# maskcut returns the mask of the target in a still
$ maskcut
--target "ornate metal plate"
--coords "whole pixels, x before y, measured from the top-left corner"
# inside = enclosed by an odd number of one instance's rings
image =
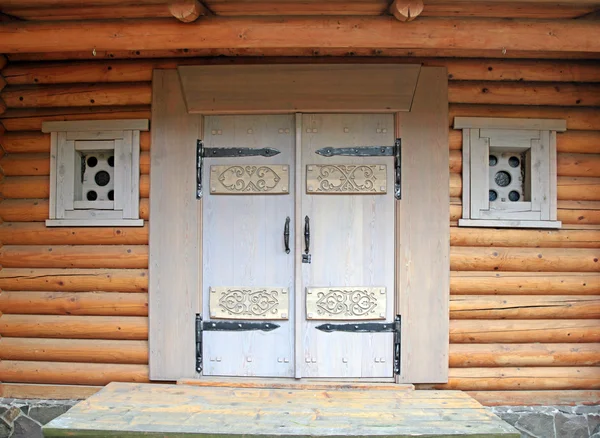
[[[246,195],[257,194],[261,195],[268,194],[285,194],[289,193],[289,165],[248,165],[239,164],[235,165],[218,165],[210,166],[210,195]]]
[[[210,293],[209,306],[211,319],[231,319],[254,320],[287,320],[289,317],[289,297],[288,290],[284,288],[252,287],[210,287]]]
[[[384,164],[373,165],[357,164],[328,164],[324,165],[308,165],[306,181],[307,183],[307,193],[312,194],[385,194],[387,191],[387,166]]]
[[[386,308],[387,296],[385,287],[358,287],[338,287],[316,288],[307,288],[306,303],[307,319],[312,320],[373,320],[386,318]]]

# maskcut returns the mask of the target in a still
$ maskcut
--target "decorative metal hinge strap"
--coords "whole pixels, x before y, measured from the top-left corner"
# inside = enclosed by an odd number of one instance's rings
[[[370,322],[358,323],[347,323],[337,324],[327,323],[314,327],[318,330],[329,333],[334,332],[361,333],[377,333],[390,332],[394,334],[394,373],[400,376],[401,368],[401,316],[397,315],[393,323]]]
[[[280,153],[280,151],[274,148],[262,148],[258,149],[248,148],[205,148],[202,140],[197,140],[196,160],[197,176],[197,182],[196,195],[197,199],[201,199],[203,194],[202,182],[203,172],[204,158],[240,157],[257,156],[271,157]]]
[[[195,333],[196,355],[196,371],[201,374],[203,367],[202,345],[203,341],[203,332],[208,331],[253,331],[257,330],[266,332],[274,330],[280,327],[278,324],[267,322],[244,322],[222,321],[215,321],[203,322],[202,316],[200,314],[196,314],[195,319]]]
[[[340,156],[371,157],[386,156],[390,156],[394,157],[394,177],[395,181],[394,190],[394,195],[397,200],[401,199],[401,139],[397,138],[395,141],[393,146],[363,146],[338,148],[328,147],[322,148],[316,151],[316,153],[325,157]]]
[[[195,321],[195,333],[196,355],[196,372],[201,373],[203,368],[202,347],[202,318],[200,314],[196,314]]]

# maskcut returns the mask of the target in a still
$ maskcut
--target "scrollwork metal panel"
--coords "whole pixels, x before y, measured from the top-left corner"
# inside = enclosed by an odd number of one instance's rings
[[[307,288],[306,293],[306,303],[307,319],[312,320],[373,320],[386,318],[386,310],[387,296],[385,287],[337,287],[315,288]]]
[[[210,294],[209,304],[210,312],[210,317],[214,319],[268,320],[287,320],[289,317],[289,296],[287,288],[253,287],[210,287]]]
[[[210,179],[210,193],[213,195],[221,195],[226,194],[230,195],[273,194],[285,194],[289,193],[289,165],[248,165],[238,164],[236,165],[217,165],[211,166]]]
[[[362,164],[329,164],[325,165],[308,165],[306,181],[307,185],[307,193],[312,194],[385,194],[387,191],[387,166],[384,164],[370,165]]]

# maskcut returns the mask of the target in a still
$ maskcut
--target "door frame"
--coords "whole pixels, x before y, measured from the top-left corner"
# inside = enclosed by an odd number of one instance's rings
[[[387,110],[396,114],[396,136],[403,139],[403,200],[396,203],[396,233],[401,243],[396,242],[396,312],[404,316],[402,330],[402,374],[396,382],[417,383],[442,383],[448,380],[449,294],[449,169],[447,71],[442,67],[421,67],[409,111]],[[155,380],[176,380],[180,378],[200,378],[194,367],[195,335],[195,315],[200,309],[199,285],[201,280],[198,268],[201,256],[198,232],[201,228],[201,202],[197,202],[195,187],[196,171],[192,157],[196,139],[201,137],[202,115],[189,112],[178,71],[174,69],[154,69],[153,80],[150,212],[149,289],[149,339],[150,379]],[[310,102],[313,106],[303,112],[318,112],[319,102]],[[282,108],[275,112],[294,113],[288,108]],[[183,234],[177,229],[192,230]],[[366,85],[373,81],[366,77]]]

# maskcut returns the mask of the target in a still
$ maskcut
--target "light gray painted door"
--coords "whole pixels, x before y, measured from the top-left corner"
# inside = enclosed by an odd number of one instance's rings
[[[394,318],[394,162],[393,157],[320,156],[314,152],[325,147],[378,146],[392,146],[394,142],[394,115],[326,114],[302,115],[301,169],[303,185],[301,198],[302,218],[309,217],[311,263],[302,263],[302,305],[298,312],[301,328],[302,357],[298,358],[302,377],[329,377],[370,378],[393,377],[393,333],[365,333],[327,332],[316,330],[317,326],[326,323],[392,322]]]
[[[282,153],[269,157],[260,156],[225,158],[206,158],[204,164],[203,187],[203,316],[205,328],[212,321],[273,323],[281,326],[273,331],[205,331],[203,335],[204,375],[290,377],[294,375],[293,339],[294,316],[294,185],[295,124],[293,115],[272,115],[268,116],[211,116],[205,118],[204,145],[209,148],[276,148]],[[285,252],[284,233],[286,217],[290,217],[290,253]]]

